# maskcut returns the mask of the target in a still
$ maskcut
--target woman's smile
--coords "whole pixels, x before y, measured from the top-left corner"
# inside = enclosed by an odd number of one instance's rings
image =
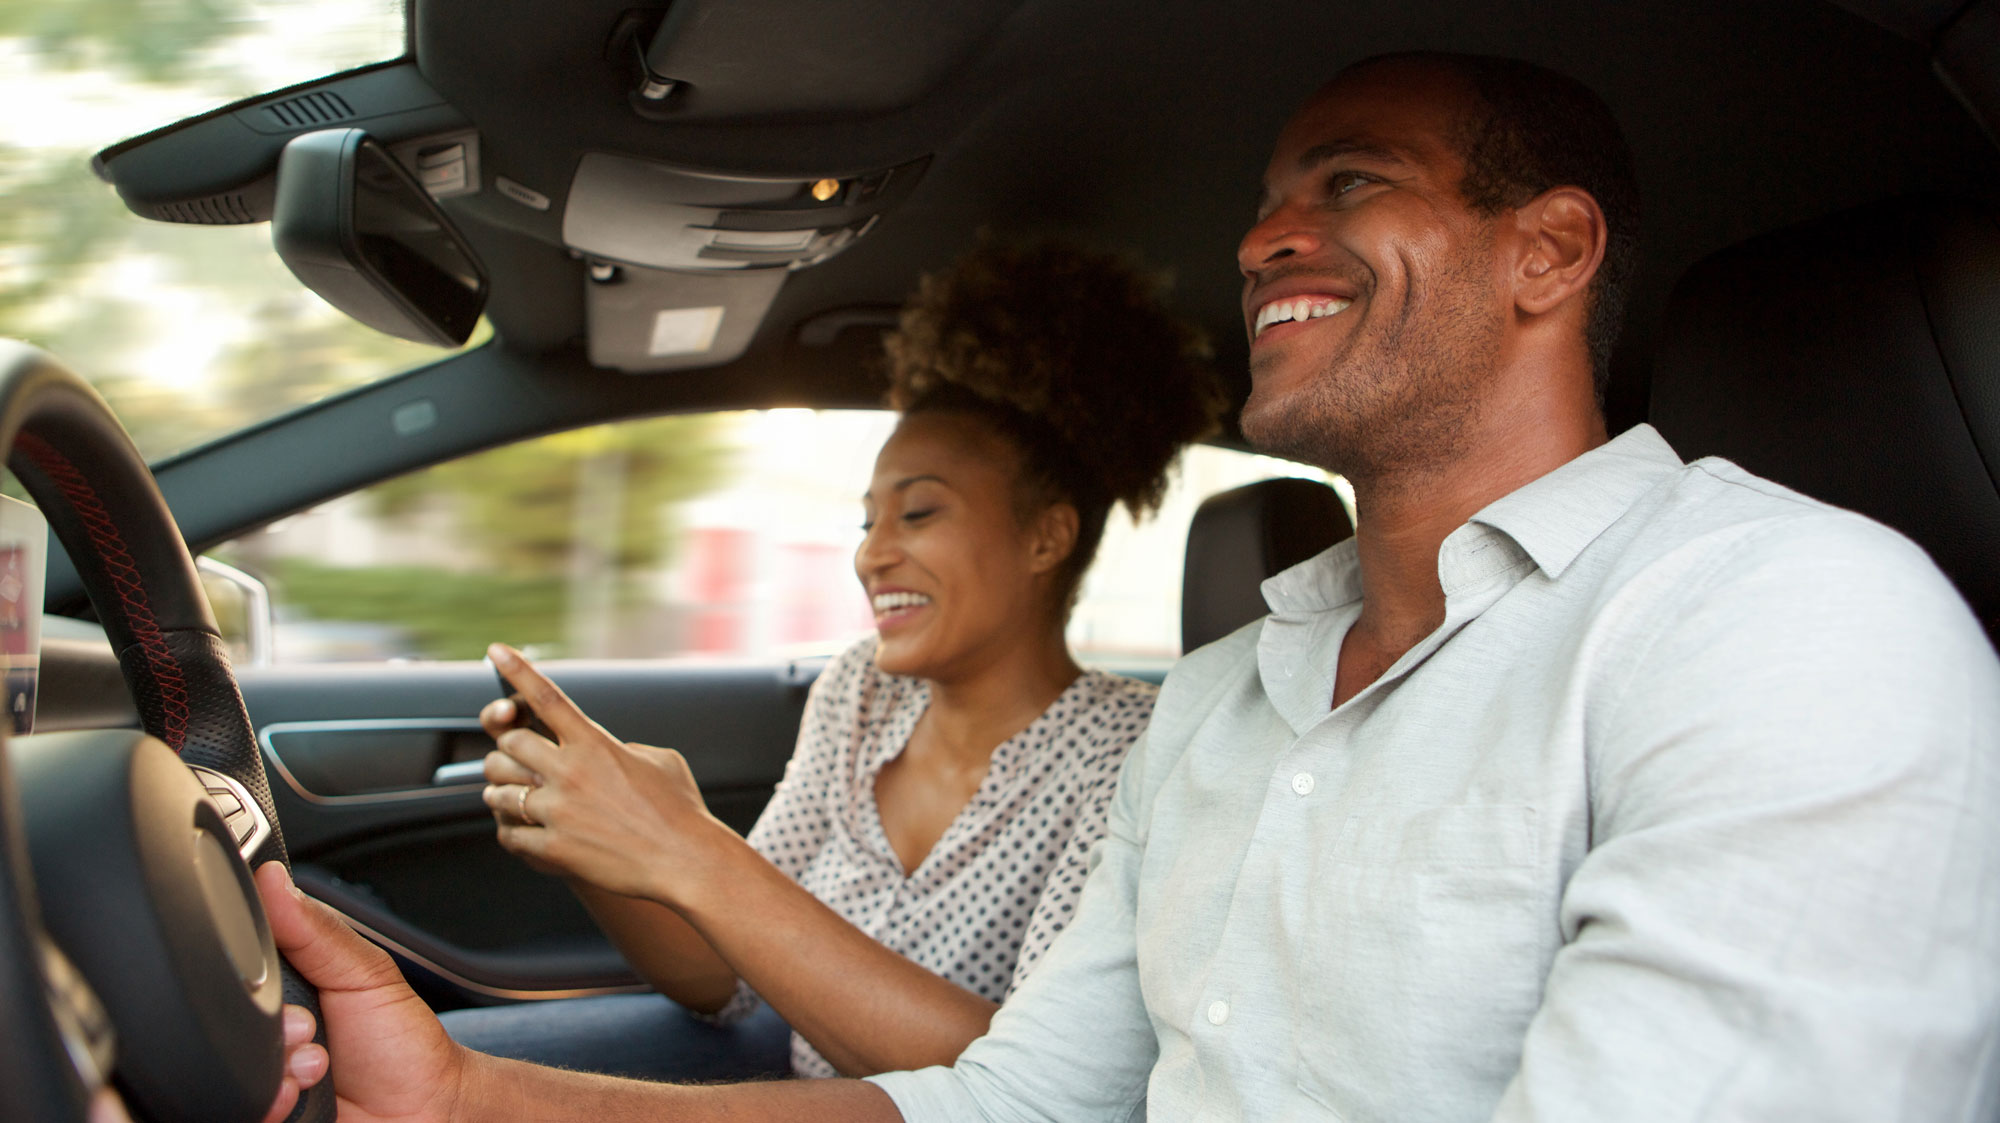
[[[885,587],[871,593],[871,602],[876,626],[879,631],[898,629],[912,622],[931,606],[932,600],[928,595],[912,591]]]

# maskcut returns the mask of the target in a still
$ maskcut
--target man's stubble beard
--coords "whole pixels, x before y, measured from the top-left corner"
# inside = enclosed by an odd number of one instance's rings
[[[1361,485],[1453,458],[1480,407],[1486,377],[1497,364],[1502,324],[1483,260],[1467,260],[1445,274],[1418,305],[1397,318],[1373,340],[1356,335],[1299,389],[1283,400],[1244,410],[1241,428],[1250,445],[1262,452],[1300,461],[1340,474]],[[1252,358],[1253,383],[1259,360]]]

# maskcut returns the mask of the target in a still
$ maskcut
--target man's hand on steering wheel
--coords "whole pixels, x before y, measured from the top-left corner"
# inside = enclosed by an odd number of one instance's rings
[[[299,1007],[286,1007],[286,1077],[266,1123],[284,1119],[301,1090],[315,1085],[329,1072],[328,1049],[340,1056],[341,1072],[334,1077],[339,1120],[343,1123],[448,1123],[452,1120],[469,1053],[450,1039],[433,1013],[409,987],[388,955],[355,933],[330,909],[298,892],[281,864],[272,861],[256,870],[256,884],[278,948],[318,990],[327,1030],[327,1049],[312,1043],[311,1017]]]

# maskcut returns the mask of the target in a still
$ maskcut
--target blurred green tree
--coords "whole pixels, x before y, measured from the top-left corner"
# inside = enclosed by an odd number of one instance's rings
[[[143,415],[133,426],[142,451],[151,459],[439,354],[374,333],[326,307],[294,281],[268,248],[268,227],[190,227],[139,220],[90,171],[91,149],[117,135],[88,138],[92,147],[26,147],[0,125],[0,334],[29,340],[58,354],[105,391],[115,410]],[[252,45],[307,5],[288,0],[0,0],[0,43],[36,73],[84,72],[92,98],[123,95],[134,108],[131,132],[157,123],[145,115],[155,92],[220,102],[254,93],[269,81]],[[296,49],[301,77],[354,64],[355,49],[393,54],[402,23],[393,0],[355,3],[336,34],[317,34]],[[211,331],[194,353],[163,351],[160,339],[197,322]],[[64,114],[67,94],[55,91],[48,112]],[[386,15],[397,29],[385,38],[377,27]],[[162,391],[162,380],[184,385]]]
[[[62,290],[76,287],[82,273],[101,258],[101,248],[122,232],[121,210],[111,192],[90,174],[87,153],[51,154],[0,144],[0,197],[7,199],[0,211],[0,334],[25,335],[33,324],[30,312]]]
[[[368,493],[382,516],[396,517],[416,512],[429,496],[451,495],[464,537],[500,571],[523,575],[565,573],[572,562],[580,502],[591,503],[589,467],[616,460],[619,480],[607,522],[617,527],[605,549],[610,566],[621,571],[654,566],[669,560],[671,505],[709,489],[718,481],[728,452],[715,419],[704,416],[670,416],[570,431],[498,448],[378,485]]]
[[[17,37],[31,41],[39,55],[74,68],[90,67],[119,70],[140,81],[160,83],[186,80],[207,72],[207,49],[241,32],[246,6],[241,0],[66,0],[52,3],[11,0],[0,4],[0,37]]]
[[[551,646],[564,639],[563,585],[560,578],[457,573],[417,566],[353,568],[327,566],[302,558],[286,558],[272,567],[273,592],[284,604],[314,619],[391,623],[407,635],[421,656],[433,659],[478,659],[496,638],[520,645]]]

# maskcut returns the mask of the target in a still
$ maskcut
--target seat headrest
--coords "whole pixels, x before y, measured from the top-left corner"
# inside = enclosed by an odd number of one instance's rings
[[[1688,271],[1672,296],[1652,381],[1650,419],[1685,459],[1717,454],[1801,492],[1890,524],[1922,545],[1958,586],[1991,633],[2000,625],[2000,223],[1980,205],[1934,197],[1893,200],[1754,239],[1713,255]]]
[[[1188,534],[1182,600],[1182,651],[1205,645],[1268,613],[1260,588],[1265,579],[1319,553],[1352,534],[1352,525],[1337,493],[1324,483],[1298,478],[1276,478],[1248,484],[1206,498],[1196,511]]]

